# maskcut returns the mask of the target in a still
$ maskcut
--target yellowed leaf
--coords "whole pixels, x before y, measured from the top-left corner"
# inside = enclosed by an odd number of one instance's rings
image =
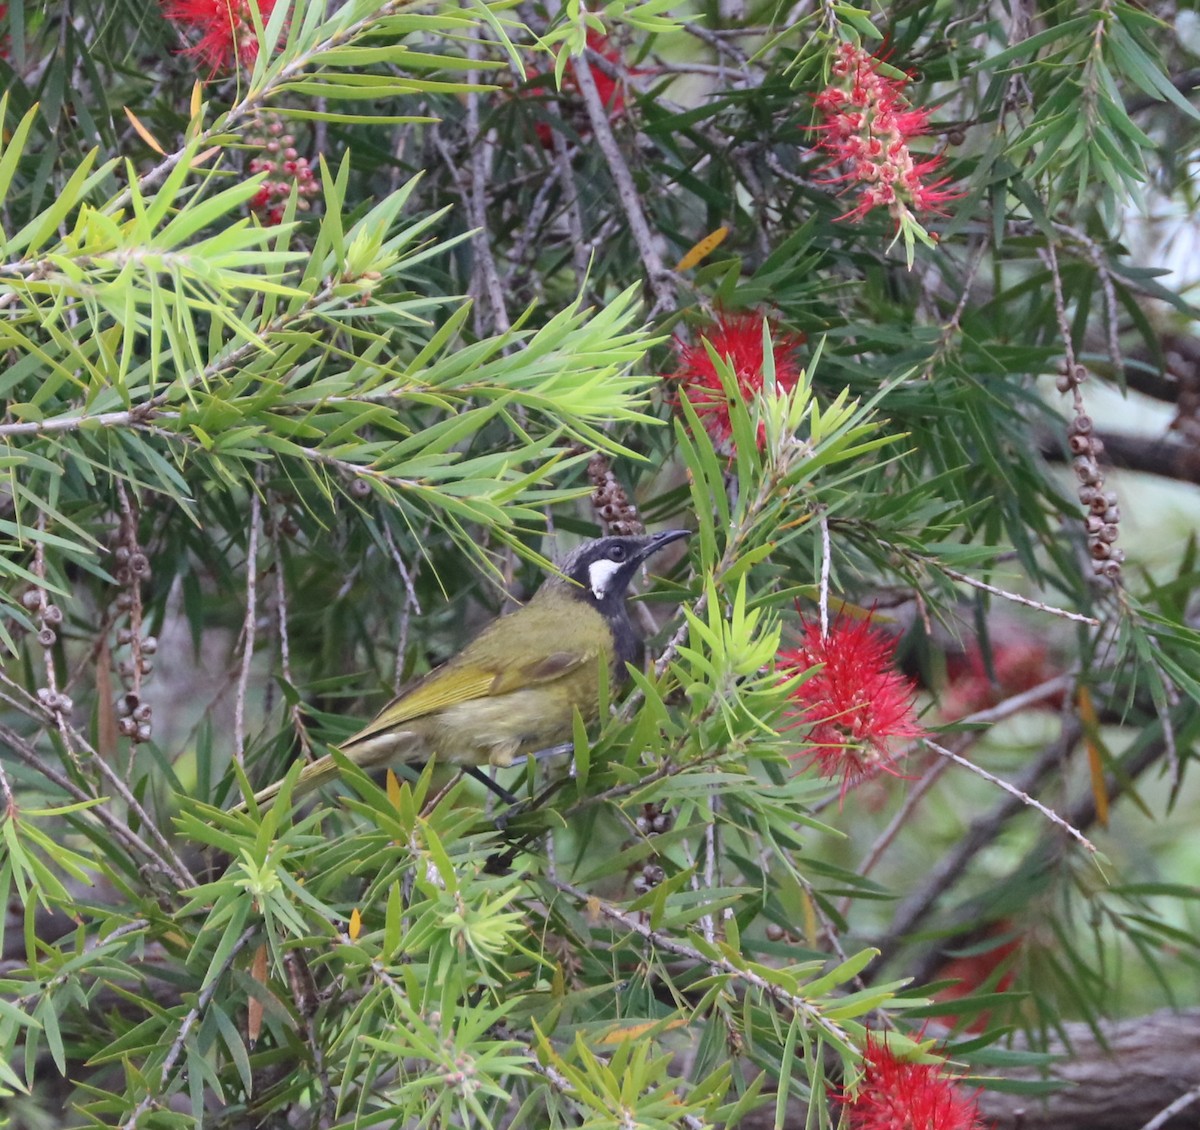
[[[688,270],[702,261],[726,239],[731,229],[727,224],[722,226],[705,236],[690,248],[679,261],[673,269],[680,271]]]
[[[349,936],[352,941],[357,940],[361,933],[362,924],[360,912],[356,906],[352,912],[349,923],[348,932]]]
[[[264,1012],[261,1000],[253,994],[248,1001],[247,1032],[248,1041],[253,1046],[260,1037]],[[251,976],[257,983],[265,985],[267,978],[267,948],[265,943],[259,945],[254,954],[251,966]]]
[[[124,111],[132,126],[145,143],[153,150],[161,155],[166,156],[165,150],[127,106]]]
[[[386,791],[388,799],[392,806],[398,810],[400,806],[400,785],[397,776],[393,770],[389,768],[386,775]]]
[[[818,922],[815,908],[807,890],[802,890],[801,893],[806,945],[814,949],[818,948],[820,943]]]
[[[1109,819],[1109,801],[1104,774],[1102,750],[1099,738],[1099,724],[1093,701],[1088,688],[1082,685],[1078,688],[1076,699],[1078,715],[1083,727],[1083,738],[1086,750],[1090,780],[1096,811],[1096,818],[1101,827],[1107,828]]]
[[[652,1030],[665,1031],[685,1026],[688,1020],[679,1018],[664,1023],[656,1021],[647,1022],[630,1026],[611,1029],[599,1036],[596,1042],[600,1045],[614,1046],[626,1041],[639,1039]]]
[[[119,736],[114,700],[111,667],[111,658],[107,637],[102,635],[95,659],[97,707],[97,751],[107,764],[115,761]]]

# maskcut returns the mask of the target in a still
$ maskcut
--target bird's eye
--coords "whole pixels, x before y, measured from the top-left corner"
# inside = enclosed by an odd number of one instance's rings
[[[619,543],[610,547],[608,554],[611,561],[620,562],[626,560],[627,552],[625,546]]]

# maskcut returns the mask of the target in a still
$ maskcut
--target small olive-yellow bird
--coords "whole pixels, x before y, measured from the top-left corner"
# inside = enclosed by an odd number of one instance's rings
[[[685,530],[670,530],[650,535],[604,537],[584,543],[571,553],[522,608],[487,625],[460,653],[404,690],[361,730],[341,744],[342,754],[367,771],[391,764],[435,760],[472,766],[510,766],[515,758],[570,740],[575,710],[590,724],[598,716],[601,670],[606,667],[615,682],[625,676],[625,662],[636,661],[640,642],[629,616],[625,592],[640,565],[665,546],[690,534]],[[304,768],[291,794],[294,800],[333,779],[339,770],[328,755]],[[279,782],[255,794],[257,804],[271,803],[281,787]]]

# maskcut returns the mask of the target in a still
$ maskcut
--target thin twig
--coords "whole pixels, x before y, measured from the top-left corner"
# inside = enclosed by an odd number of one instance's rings
[[[1076,241],[1083,247],[1099,278],[1104,299],[1108,349],[1112,363],[1118,372],[1123,371],[1124,363],[1119,341],[1119,307],[1111,272],[1104,251],[1097,242],[1084,231],[1061,223],[1055,223],[1054,227]]]
[[[401,604],[398,637],[395,652],[394,688],[398,694],[402,682],[409,627],[412,613],[422,615],[421,605],[415,590],[413,577],[395,541],[389,525],[385,522],[382,527],[382,535],[393,562],[405,586],[405,596]]]
[[[469,92],[466,97],[465,127],[471,180],[465,190],[460,186],[469,222],[474,229],[472,238],[476,267],[482,278],[482,291],[486,295],[491,312],[492,332],[504,334],[512,328],[506,306],[503,287],[491,245],[487,215],[487,191],[492,179],[489,168],[494,146],[493,141],[480,132],[479,94]],[[481,58],[481,49],[478,40],[479,28],[475,27],[466,52],[470,59]],[[472,87],[478,82],[478,73],[469,70],[465,79]]]
[[[649,226],[632,175],[613,134],[606,109],[601,99],[591,68],[591,62],[600,57],[589,50],[584,55],[572,57],[570,64],[589,119],[596,142],[613,178],[619,202],[629,224],[629,229],[647,275],[647,283],[655,299],[650,318],[674,307],[676,275],[666,269]]]
[[[257,598],[256,594],[258,545],[261,522],[261,505],[256,484],[250,484],[250,517],[246,563],[246,602],[242,634],[243,648],[236,693],[234,715],[234,757],[239,766],[244,766],[245,740],[245,705],[256,634]]]
[[[173,865],[172,875],[184,890],[196,885],[196,879],[159,828],[159,822],[151,818],[128,786],[104,759],[91,747],[86,738],[72,727],[68,726],[72,738],[82,751],[87,753],[93,765],[147,830],[151,838],[155,840]]]
[[[819,591],[820,638],[825,639],[829,633],[829,589],[832,554],[828,520],[823,511],[819,518],[822,556],[820,566]]]
[[[579,200],[578,189],[572,168],[570,154],[566,139],[559,131],[554,131],[552,135],[554,157],[559,180],[563,188],[564,207],[571,244],[572,262],[576,278],[576,288],[582,292],[590,268],[590,252],[585,242],[583,216]]]
[[[184,874],[177,874],[173,866],[123,822],[115,817],[103,803],[106,798],[85,791],[67,777],[44,762],[23,738],[7,727],[0,726],[0,739],[15,756],[75,800],[89,805],[86,811],[104,826],[113,836],[144,856],[163,874],[171,878],[180,890],[193,885]]]
[[[977,818],[949,851],[944,854],[926,874],[923,886],[904,899],[895,910],[887,932],[875,942],[885,958],[914,927],[926,919],[931,909],[945,891],[951,887],[964,872],[972,859],[993,841],[1003,828],[1024,806],[1016,796],[1006,794],[991,811]],[[1058,739],[1046,747],[1017,780],[1015,786],[1020,793],[1031,793],[1048,776],[1061,768],[1063,760],[1080,739],[1082,727],[1074,716],[1064,718],[1062,731]]]
[[[290,660],[290,641],[288,623],[288,603],[284,572],[284,564],[277,520],[270,516],[266,526],[270,543],[275,583],[276,620],[280,652],[280,666],[283,677],[290,687],[295,686]],[[299,702],[293,700],[289,709],[294,731],[306,757],[311,759],[313,750]]]
[[[1077,829],[1056,813],[1019,788],[996,776],[964,757],[928,738],[922,738],[923,742],[930,750],[970,771],[988,782],[996,785],[1021,801],[1024,805],[1034,808],[1050,821],[1061,828],[1090,852],[1094,854],[1097,850],[1094,844]]]
[[[1180,1096],[1143,1125],[1140,1130],[1161,1130],[1174,1116],[1200,1100],[1200,1085]]]
[[[599,914],[658,948],[702,965],[715,967],[723,974],[758,990],[777,1003],[808,1020],[814,1027],[819,1028],[838,1043],[844,1045],[854,1044],[847,1032],[805,997],[792,993],[749,969],[740,967],[724,956],[707,956],[693,946],[649,926],[638,917],[627,913],[611,903],[561,880],[547,880],[558,890],[585,905],[591,911]]]
[[[919,559],[931,565],[953,579],[1011,602],[1028,607],[1049,615],[1097,627],[1101,625],[1097,618],[1073,612],[1002,589],[960,572],[933,558],[921,556]]]
[[[1080,832],[1056,813],[1022,790],[992,774],[978,765],[926,737],[923,742],[928,748],[939,755],[965,768],[985,780],[997,786],[1020,800],[1023,804],[1036,810],[1079,842],[1085,849],[1094,854],[1096,850],[1095,845]]]
[[[182,1053],[191,1030],[222,984],[224,977],[241,951],[260,928],[256,925],[252,925],[244,930],[223,962],[220,969],[201,993],[196,1003],[184,1017],[177,1036],[163,1061],[159,1089],[149,1092],[121,1125],[121,1130],[135,1130],[141,1115],[160,1103],[160,1096],[166,1094],[169,1074]]]
[[[911,815],[925,795],[949,768],[949,761],[935,760],[906,794],[900,808],[889,823],[872,844],[857,871],[860,876],[866,877],[886,852],[902,828],[906,826]],[[853,896],[846,896],[839,905],[838,910],[843,917],[847,914],[853,901]]]

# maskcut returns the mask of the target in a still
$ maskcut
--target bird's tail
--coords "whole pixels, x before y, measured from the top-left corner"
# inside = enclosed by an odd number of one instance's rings
[[[420,753],[421,745],[418,735],[409,730],[381,735],[377,735],[361,740],[349,739],[341,748],[342,754],[360,768],[369,772],[393,762],[402,762]],[[290,798],[294,803],[313,791],[333,781],[340,774],[339,765],[327,754],[303,768],[292,789]],[[285,777],[254,794],[254,801],[259,808],[270,807],[283,787]],[[232,808],[234,812],[247,810],[247,804],[243,802]]]

